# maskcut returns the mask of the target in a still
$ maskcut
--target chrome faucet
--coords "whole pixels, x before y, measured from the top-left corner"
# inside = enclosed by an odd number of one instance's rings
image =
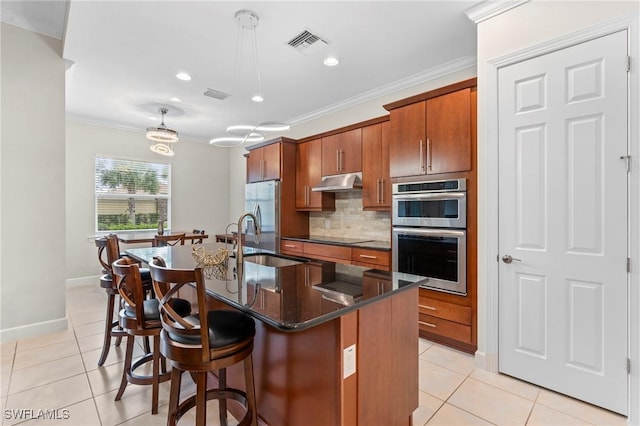
[[[242,225],[243,221],[248,217],[252,219],[253,223],[254,232],[255,238],[255,242],[258,243],[261,232],[261,228],[257,218],[253,213],[247,212],[240,216],[237,222],[237,230],[238,228],[237,237],[236,264],[236,269],[239,282],[243,279],[243,262],[244,252],[243,254]]]

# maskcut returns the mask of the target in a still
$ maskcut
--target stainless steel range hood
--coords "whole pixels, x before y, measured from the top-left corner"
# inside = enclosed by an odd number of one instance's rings
[[[362,189],[362,172],[352,173],[328,176],[324,176],[320,184],[312,188],[312,191],[337,192],[360,190]]]

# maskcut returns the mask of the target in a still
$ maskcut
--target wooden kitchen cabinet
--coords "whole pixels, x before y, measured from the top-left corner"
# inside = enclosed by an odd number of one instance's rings
[[[250,151],[247,163],[249,183],[280,179],[281,177],[280,169],[281,165],[281,145],[278,143],[274,143]]]
[[[297,148],[296,161],[296,209],[303,211],[312,211],[335,210],[335,194],[327,192],[315,192],[311,189],[320,183],[322,178],[321,164],[322,154],[322,139],[317,139],[311,141],[299,144]]]
[[[367,248],[353,247],[351,254],[351,264],[360,266],[369,267],[382,270],[389,271],[391,262],[390,255],[390,251],[373,249]]]
[[[375,273],[375,271],[365,271],[363,274],[362,284],[363,290],[363,296],[364,300],[376,297],[385,293],[392,290],[392,283],[390,279],[386,276]]]
[[[387,211],[391,209],[391,185],[389,173],[389,152],[390,130],[390,124],[389,121],[362,128],[362,178],[363,182],[362,195],[363,210],[374,210]]]
[[[471,119],[471,87],[466,87],[390,110],[391,134],[392,143],[390,145],[390,177],[399,177],[470,171],[472,166],[471,139],[472,124]],[[436,93],[441,93],[445,88]]]
[[[347,173],[362,172],[362,128],[357,128],[352,130],[328,136],[322,138],[322,157],[321,166],[322,176],[326,176]]]

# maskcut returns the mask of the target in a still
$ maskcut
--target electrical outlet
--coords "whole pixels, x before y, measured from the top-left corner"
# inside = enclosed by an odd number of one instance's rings
[[[330,229],[331,224],[330,220],[326,219],[328,220],[325,220],[325,229]]]
[[[354,344],[344,349],[343,350],[343,380],[352,375],[356,373],[356,345]]]

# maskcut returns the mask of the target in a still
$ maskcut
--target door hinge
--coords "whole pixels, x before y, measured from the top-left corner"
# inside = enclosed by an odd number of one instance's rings
[[[627,72],[630,72],[631,68],[631,57],[629,56],[627,56]]]
[[[627,373],[630,374],[631,370],[631,362],[630,358],[627,358]]]
[[[627,172],[630,173],[631,169],[631,155],[624,155],[620,156],[620,158],[621,160],[625,160],[626,164]]]

